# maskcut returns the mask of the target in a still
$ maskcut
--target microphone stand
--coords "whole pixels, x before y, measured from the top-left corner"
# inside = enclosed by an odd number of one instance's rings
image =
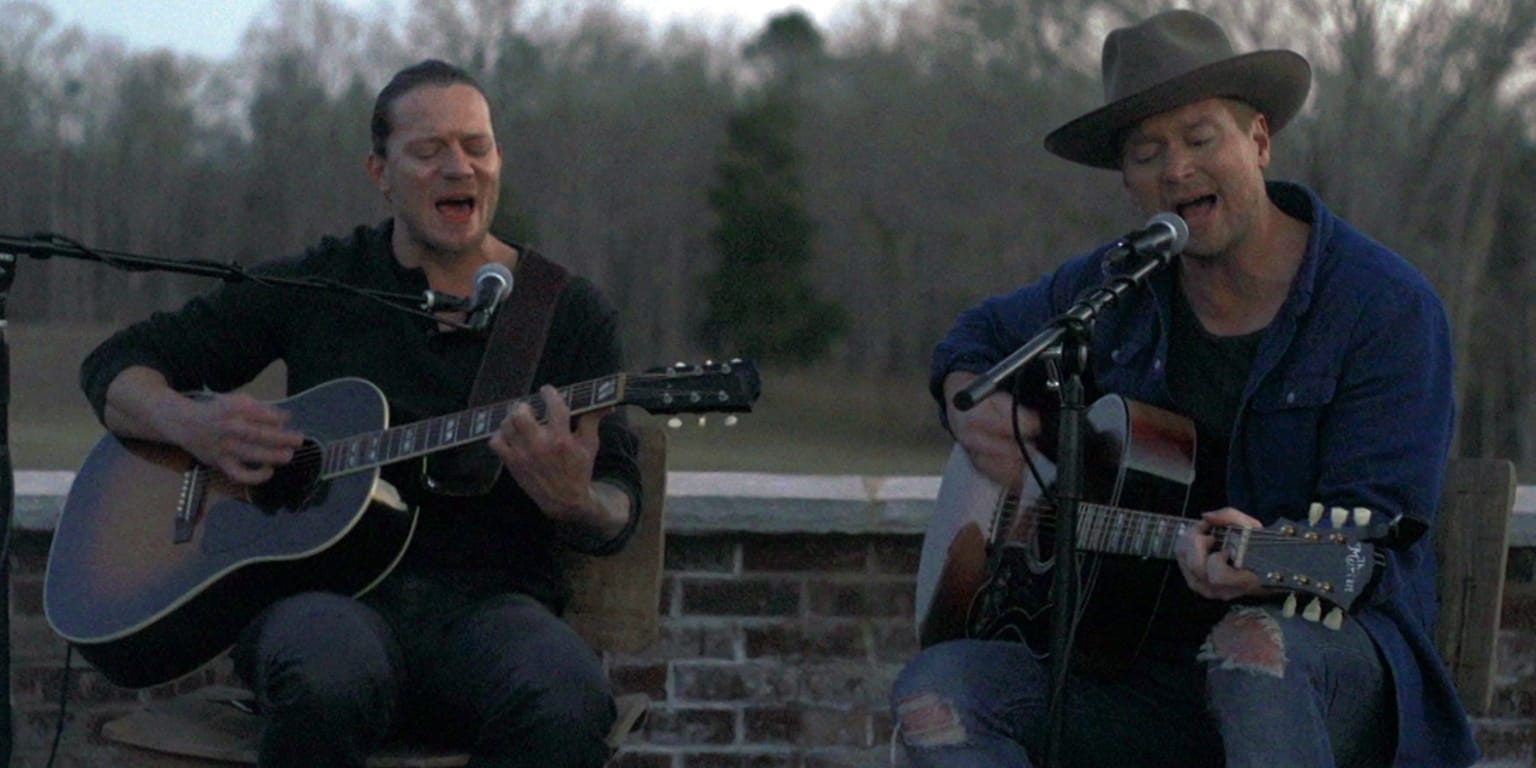
[[[0,251],[0,521],[5,526],[0,535],[0,637],[4,638],[0,647],[0,680],[5,682],[5,695],[0,700],[0,764],[10,765],[12,761],[14,734],[11,700],[11,658],[9,554],[15,496],[13,464],[9,447],[10,370],[6,308],[10,288],[14,279],[16,255]]]
[[[1052,599],[1051,667],[1045,768],[1057,768],[1063,726],[1064,702],[1074,626],[1079,601],[1077,516],[1084,494],[1084,446],[1086,399],[1083,377],[1087,370],[1093,323],[1101,313],[1128,293],[1146,284],[1152,275],[1171,264],[1176,253],[1170,247],[1146,251],[1136,250],[1122,260],[1105,260],[1106,268],[1136,256],[1144,257],[1129,272],[1110,274],[1102,285],[1082,297],[1025,344],[956,393],[952,401],[957,409],[966,411],[997,390],[999,384],[1035,358],[1051,350],[1059,351],[1061,415],[1058,438],[1057,474],[1052,497],[1057,514]]]
[[[218,278],[228,283],[253,282],[263,285],[318,289],[363,297],[464,330],[474,330],[468,324],[437,316],[433,312],[471,309],[471,301],[466,298],[431,290],[418,295],[397,293],[361,288],[337,281],[317,278],[289,278],[267,275],[252,275],[236,262],[221,263],[203,260],[179,260],[139,255],[127,252],[90,248],[64,237],[43,233],[28,238],[0,235],[0,256],[7,256],[14,262],[16,256],[25,255],[40,259],[63,257],[98,262],[124,271],[137,272],[160,271]]]
[[[11,387],[6,305],[20,255],[36,258],[66,257],[98,262],[127,271],[163,271],[218,278],[230,283],[248,280],[265,285],[278,285],[327,290],[362,296],[457,327],[468,328],[466,324],[432,315],[433,311],[467,309],[471,303],[466,299],[429,290],[420,296],[363,289],[333,281],[249,275],[239,264],[157,258],[116,251],[91,249],[66,238],[41,233],[29,238],[0,235],[0,525],[5,526],[0,534],[0,639],[0,680],[6,683],[6,695],[0,698],[0,765],[11,765],[14,731],[10,692],[11,668],[9,550],[14,514],[14,471],[9,442],[9,411]]]

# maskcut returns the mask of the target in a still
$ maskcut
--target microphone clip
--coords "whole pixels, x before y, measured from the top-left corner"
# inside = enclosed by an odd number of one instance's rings
[[[430,313],[449,311],[463,311],[471,308],[469,299],[448,293],[427,289],[423,293],[420,309]]]

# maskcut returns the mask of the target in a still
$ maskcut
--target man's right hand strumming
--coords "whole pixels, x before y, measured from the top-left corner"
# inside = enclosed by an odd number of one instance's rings
[[[1014,397],[1004,392],[997,392],[977,403],[967,412],[953,407],[953,396],[977,377],[974,373],[952,372],[944,378],[944,388],[946,409],[951,432],[967,452],[978,471],[1003,486],[1018,492],[1022,486],[1024,464],[1015,435],[1013,412],[1017,411],[1020,436],[1033,451],[1041,430],[1040,416],[1031,409],[1015,405]]]
[[[149,368],[135,367],[120,372],[108,388],[104,425],[116,435],[173,444],[193,455],[201,463],[217,469],[230,480],[245,485],[258,485],[271,477],[275,467],[291,462],[295,451],[303,442],[303,434],[286,428],[290,414],[274,406],[241,393],[191,397],[172,389],[162,374]]]

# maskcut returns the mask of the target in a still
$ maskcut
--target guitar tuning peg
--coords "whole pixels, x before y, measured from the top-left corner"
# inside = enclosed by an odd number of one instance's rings
[[[1309,507],[1308,518],[1310,525],[1315,526],[1321,521],[1324,508],[1322,504],[1318,502],[1312,502]]]
[[[1343,611],[1339,608],[1335,606],[1327,615],[1323,622],[1324,626],[1335,631],[1341,629],[1344,617]]]
[[[681,428],[682,424],[680,417],[674,416],[667,420],[667,426],[673,429]]]
[[[700,416],[698,420],[698,427],[702,428],[707,426],[707,416]]]
[[[1322,614],[1322,606],[1319,598],[1314,598],[1306,607],[1303,612],[1303,618],[1309,621],[1316,622],[1320,621]]]
[[[1363,527],[1369,525],[1373,515],[1370,509],[1363,507],[1355,507],[1353,510],[1353,521],[1355,525]]]
[[[738,417],[734,415],[728,415],[724,420],[724,425],[727,427],[732,427],[736,425],[739,421]]]
[[[1337,528],[1341,528],[1348,522],[1349,516],[1349,511],[1341,507],[1334,507],[1330,509],[1332,527]]]
[[[1295,594],[1293,593],[1286,596],[1283,606],[1283,616],[1287,618],[1294,617],[1296,613],[1297,601]]]

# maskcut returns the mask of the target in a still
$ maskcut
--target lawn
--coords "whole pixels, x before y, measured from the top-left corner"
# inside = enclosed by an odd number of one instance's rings
[[[948,455],[948,439],[935,423],[933,406],[919,374],[903,381],[831,370],[789,371],[763,369],[763,394],[753,413],[742,415],[734,426],[726,426],[723,416],[683,417],[683,425],[669,433],[669,467],[675,470],[785,472],[817,474],[939,474]],[[9,328],[8,343],[12,375],[10,443],[16,469],[75,469],[102,433],[78,389],[77,368],[86,352],[113,329],[107,327],[15,324]],[[276,397],[279,391],[269,375],[255,389],[261,397]],[[633,419],[666,420],[631,408]]]

